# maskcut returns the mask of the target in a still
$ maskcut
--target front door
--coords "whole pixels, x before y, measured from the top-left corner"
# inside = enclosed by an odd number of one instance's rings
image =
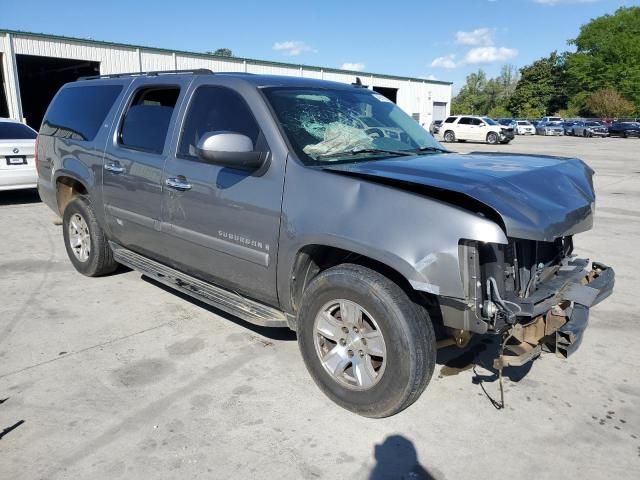
[[[128,101],[122,106],[123,112],[115,118],[122,118],[112,126],[112,133],[106,147],[103,165],[103,194],[106,218],[111,238],[123,246],[155,258],[163,257],[161,232],[162,174],[169,149],[172,127],[175,123],[179,104],[191,79],[182,78],[162,79],[143,78],[133,82],[128,93]]]
[[[210,79],[194,81],[180,131],[176,135],[177,146],[175,154],[167,159],[164,175],[163,215],[172,257],[172,266],[202,279],[251,296],[266,303],[277,304],[276,283],[276,269],[285,158],[282,154],[274,154],[249,105],[264,102],[255,89],[241,94],[233,88],[221,85],[212,85]],[[203,134],[220,131],[239,133],[250,138],[256,151],[269,152],[269,166],[263,172],[248,172],[206,162],[197,157],[196,146]],[[249,103],[244,99],[249,95]]]
[[[469,140],[473,139],[473,134],[471,128],[472,119],[469,117],[463,117],[459,119],[456,128],[456,138],[460,140]]]

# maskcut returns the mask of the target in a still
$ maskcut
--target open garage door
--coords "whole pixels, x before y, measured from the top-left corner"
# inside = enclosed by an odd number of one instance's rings
[[[0,53],[0,118],[4,118],[9,117],[8,100],[6,92],[7,92],[6,84],[4,76],[3,60],[3,55],[4,54]]]
[[[23,113],[28,125],[37,130],[40,126],[42,119],[51,100],[63,84],[73,81],[82,76],[89,76],[99,74],[100,68],[100,63],[91,61],[57,58],[17,54],[16,59]]]

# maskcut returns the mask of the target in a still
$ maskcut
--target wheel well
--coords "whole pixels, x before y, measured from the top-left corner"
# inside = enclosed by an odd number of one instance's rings
[[[323,245],[309,245],[300,250],[297,255],[291,274],[290,283],[291,287],[291,302],[294,313],[298,310],[302,296],[307,286],[318,274],[327,269],[345,263],[358,264],[372,269],[384,275],[402,288],[414,300],[423,294],[415,291],[405,277],[394,269],[372,258],[346,250]]]
[[[62,215],[67,204],[77,195],[84,195],[88,193],[87,188],[82,183],[71,177],[64,176],[57,178],[56,185],[56,199],[59,213]]]

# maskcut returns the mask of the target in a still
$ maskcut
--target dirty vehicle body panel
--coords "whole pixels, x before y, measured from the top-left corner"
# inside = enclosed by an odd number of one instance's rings
[[[555,351],[572,352],[579,344],[589,308],[607,296],[614,286],[613,269],[573,257],[573,235],[592,228],[594,208],[593,171],[580,160],[538,156],[487,154],[461,155],[447,152],[427,133],[388,101],[362,87],[300,78],[195,72],[190,74],[139,75],[75,82],[62,88],[48,111],[40,133],[38,153],[39,191],[46,204],[60,214],[73,193],[89,196],[117,260],[193,296],[258,324],[295,328],[304,289],[322,269],[344,262],[368,265],[395,279],[419,303],[438,306],[444,326],[461,332],[509,334],[531,344],[557,337]],[[70,90],[111,87],[95,132],[61,131],[54,123],[58,99]],[[257,168],[237,168],[204,159],[201,141],[210,131],[250,136]],[[165,135],[154,149],[137,148],[134,139],[136,121],[156,122],[163,116]],[[372,111],[389,112],[405,129],[392,125],[360,132]],[[350,104],[347,117],[354,117],[349,125],[326,118],[325,106],[344,104]],[[286,114],[283,122],[282,104],[305,119],[299,125]],[[325,150],[337,139],[350,145],[345,151]],[[215,113],[220,104],[235,114],[219,116]],[[197,115],[202,117],[195,130],[190,126]],[[410,143],[425,134],[425,143]],[[409,144],[419,147],[412,150],[398,147]]]

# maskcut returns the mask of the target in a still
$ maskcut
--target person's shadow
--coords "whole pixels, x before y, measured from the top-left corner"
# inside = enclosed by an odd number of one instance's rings
[[[370,474],[369,479],[374,480],[392,479],[397,480],[435,480],[435,478],[419,463],[416,450],[412,442],[406,438],[400,435],[393,435],[386,438],[383,443],[374,447],[374,452],[376,464]]]

